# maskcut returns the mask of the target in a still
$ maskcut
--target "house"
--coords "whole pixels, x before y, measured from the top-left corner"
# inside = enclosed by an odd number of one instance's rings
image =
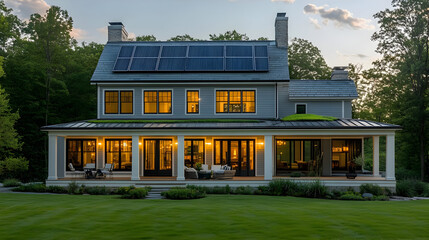
[[[86,185],[120,186],[165,184],[176,185],[194,184],[201,185],[259,186],[277,178],[289,178],[296,172],[303,174],[299,181],[310,181],[319,178],[326,186],[358,186],[363,183],[372,183],[391,188],[395,188],[395,131],[399,130],[401,126],[364,120],[352,119],[351,101],[358,97],[355,85],[348,77],[346,69],[340,67],[334,68],[331,80],[290,80],[288,69],[288,18],[285,13],[278,13],[275,19],[275,40],[263,41],[129,42],[127,33],[122,23],[112,21],[108,27],[108,39],[90,82],[97,87],[98,108],[96,120],[86,120],[41,127],[49,136],[49,167],[47,185],[66,185],[73,180]],[[232,179],[224,180],[213,179],[209,180],[185,179],[185,167],[195,168],[199,163],[213,169],[226,164],[236,172]],[[355,179],[347,179],[345,175],[351,160],[363,154],[364,138],[373,138],[373,173],[360,172]],[[90,163],[95,170],[113,165],[113,171],[106,179],[86,180],[84,168]],[[286,121],[280,120],[286,116],[305,113],[336,117],[334,121]],[[380,175],[379,167],[379,136],[386,136],[386,172]]]

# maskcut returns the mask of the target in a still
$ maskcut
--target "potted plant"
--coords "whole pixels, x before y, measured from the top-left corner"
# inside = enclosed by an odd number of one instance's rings
[[[348,165],[349,172],[347,173],[346,174],[347,179],[355,179],[357,175],[356,171],[356,167],[358,166],[362,166],[363,160],[362,154],[350,160],[348,163],[349,167]]]

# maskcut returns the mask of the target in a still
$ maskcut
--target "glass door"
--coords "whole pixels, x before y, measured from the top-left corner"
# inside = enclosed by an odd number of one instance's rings
[[[172,140],[170,139],[166,140],[162,139],[148,139],[144,141],[144,176],[172,176]]]
[[[191,168],[195,168],[198,163],[203,164],[204,164],[204,152],[205,154],[204,147],[204,140],[198,140],[200,139],[196,140],[185,140],[184,144],[185,144],[184,154],[185,162],[185,166]]]
[[[255,162],[254,156],[255,152],[254,144],[254,140],[215,140],[215,165],[226,165],[231,166],[233,170],[236,170],[236,176],[255,176],[254,166]]]

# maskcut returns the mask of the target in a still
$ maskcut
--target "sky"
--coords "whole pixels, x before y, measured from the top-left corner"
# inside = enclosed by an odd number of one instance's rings
[[[5,0],[6,6],[14,9],[14,13],[22,19],[28,19],[33,12],[44,14],[49,7],[55,5],[67,10],[74,22],[72,36],[79,41],[106,43],[108,22],[115,21],[122,21],[130,37],[145,35],[154,35],[159,40],[166,40],[173,36],[186,34],[199,39],[208,39],[210,34],[217,34],[232,30],[247,34],[251,40],[262,36],[274,40],[274,21],[277,12],[285,12],[289,18],[289,41],[296,37],[308,40],[320,49],[329,66],[345,66],[350,63],[357,64],[362,64],[364,68],[370,68],[372,62],[380,57],[375,51],[377,44],[371,40],[371,35],[378,30],[377,20],[373,18],[374,14],[387,8],[391,8],[391,0],[114,0]]]

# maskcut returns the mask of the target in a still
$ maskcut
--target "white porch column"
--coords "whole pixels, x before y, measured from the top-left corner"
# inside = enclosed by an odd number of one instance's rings
[[[48,154],[48,180],[57,180],[57,136],[55,135],[50,135],[48,136],[49,142],[49,144],[48,149],[49,147]]]
[[[264,138],[264,180],[272,180],[273,174],[273,136],[271,135],[265,135]]]
[[[139,152],[140,154],[139,147],[139,136],[137,135],[133,135],[132,138],[132,175],[131,180],[140,180],[139,170],[140,168],[140,159]]]
[[[177,146],[177,180],[185,180],[184,173],[184,167],[185,163],[184,158],[184,135],[178,135],[177,138],[178,143]]]
[[[373,176],[380,176],[379,171],[379,136],[373,136]]]
[[[391,135],[387,135],[386,138],[386,180],[395,180],[395,135],[393,134]]]

